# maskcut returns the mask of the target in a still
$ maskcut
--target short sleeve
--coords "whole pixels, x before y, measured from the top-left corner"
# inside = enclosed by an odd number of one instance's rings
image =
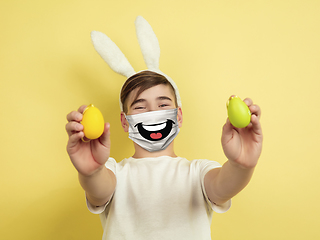
[[[86,201],[87,207],[90,212],[94,214],[100,214],[104,211],[106,207],[110,202],[112,200],[113,196],[111,196],[110,200],[105,204],[101,206],[95,206],[90,203],[86,196]],[[116,176],[116,163],[115,159],[114,159],[110,157],[106,163],[105,164],[106,168],[110,169]]]
[[[105,163],[106,168],[110,169],[116,176],[116,169],[117,163],[114,158],[109,157],[108,161]]]
[[[202,190],[206,201],[212,209],[214,211],[218,213],[223,213],[229,210],[231,206],[231,199],[229,200],[225,203],[221,205],[217,205],[210,201],[206,193],[204,185],[204,179],[206,174],[211,170],[217,168],[221,168],[221,166],[218,162],[206,160],[199,160],[200,162],[200,177]]]

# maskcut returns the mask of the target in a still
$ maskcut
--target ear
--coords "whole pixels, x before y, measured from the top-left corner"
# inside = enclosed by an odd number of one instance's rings
[[[182,111],[181,107],[178,107],[177,119],[179,127],[180,129],[182,127],[183,117]]]
[[[128,132],[129,128],[129,124],[125,116],[125,114],[122,110],[121,114],[120,118],[121,116],[121,124],[124,130],[124,132]]]

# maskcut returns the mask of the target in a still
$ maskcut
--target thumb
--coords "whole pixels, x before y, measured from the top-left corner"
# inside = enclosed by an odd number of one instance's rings
[[[101,135],[99,139],[93,140],[91,145],[93,158],[94,158],[96,162],[102,165],[108,160],[110,153],[111,142],[110,139],[110,125],[109,123],[105,123],[104,127],[104,131],[102,135]]]
[[[227,118],[227,120],[224,126],[223,127],[222,135],[221,139],[222,145],[225,145],[227,143],[233,138],[234,128],[230,122],[229,118]]]
[[[101,144],[105,146],[106,148],[110,149],[111,145],[110,136],[110,125],[109,123],[105,123],[104,127],[104,131],[102,135],[101,135],[99,139]]]

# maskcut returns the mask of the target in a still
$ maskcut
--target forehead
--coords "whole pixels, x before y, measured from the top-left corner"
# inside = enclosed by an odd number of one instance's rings
[[[130,106],[132,102],[138,99],[143,99],[151,101],[158,98],[160,96],[166,96],[172,99],[173,102],[174,98],[174,92],[171,86],[169,85],[160,84],[155,86],[154,86],[145,90],[137,96],[137,94],[140,88],[137,88],[135,89],[131,92],[130,93],[128,97],[128,106]]]

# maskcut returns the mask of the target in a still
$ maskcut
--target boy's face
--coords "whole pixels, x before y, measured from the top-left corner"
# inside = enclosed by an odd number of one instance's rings
[[[127,115],[133,115],[146,112],[153,111],[173,109],[177,107],[175,103],[175,96],[173,91],[171,87],[167,85],[161,84],[150,88],[144,91],[138,96],[136,100],[134,100],[136,93],[139,89],[139,88],[134,89],[128,96],[127,107],[128,110]],[[128,124],[124,116],[124,113],[121,113],[121,119],[122,125],[126,133],[128,130]],[[182,124],[182,113],[181,108],[179,108],[177,117],[179,124],[180,128]]]

